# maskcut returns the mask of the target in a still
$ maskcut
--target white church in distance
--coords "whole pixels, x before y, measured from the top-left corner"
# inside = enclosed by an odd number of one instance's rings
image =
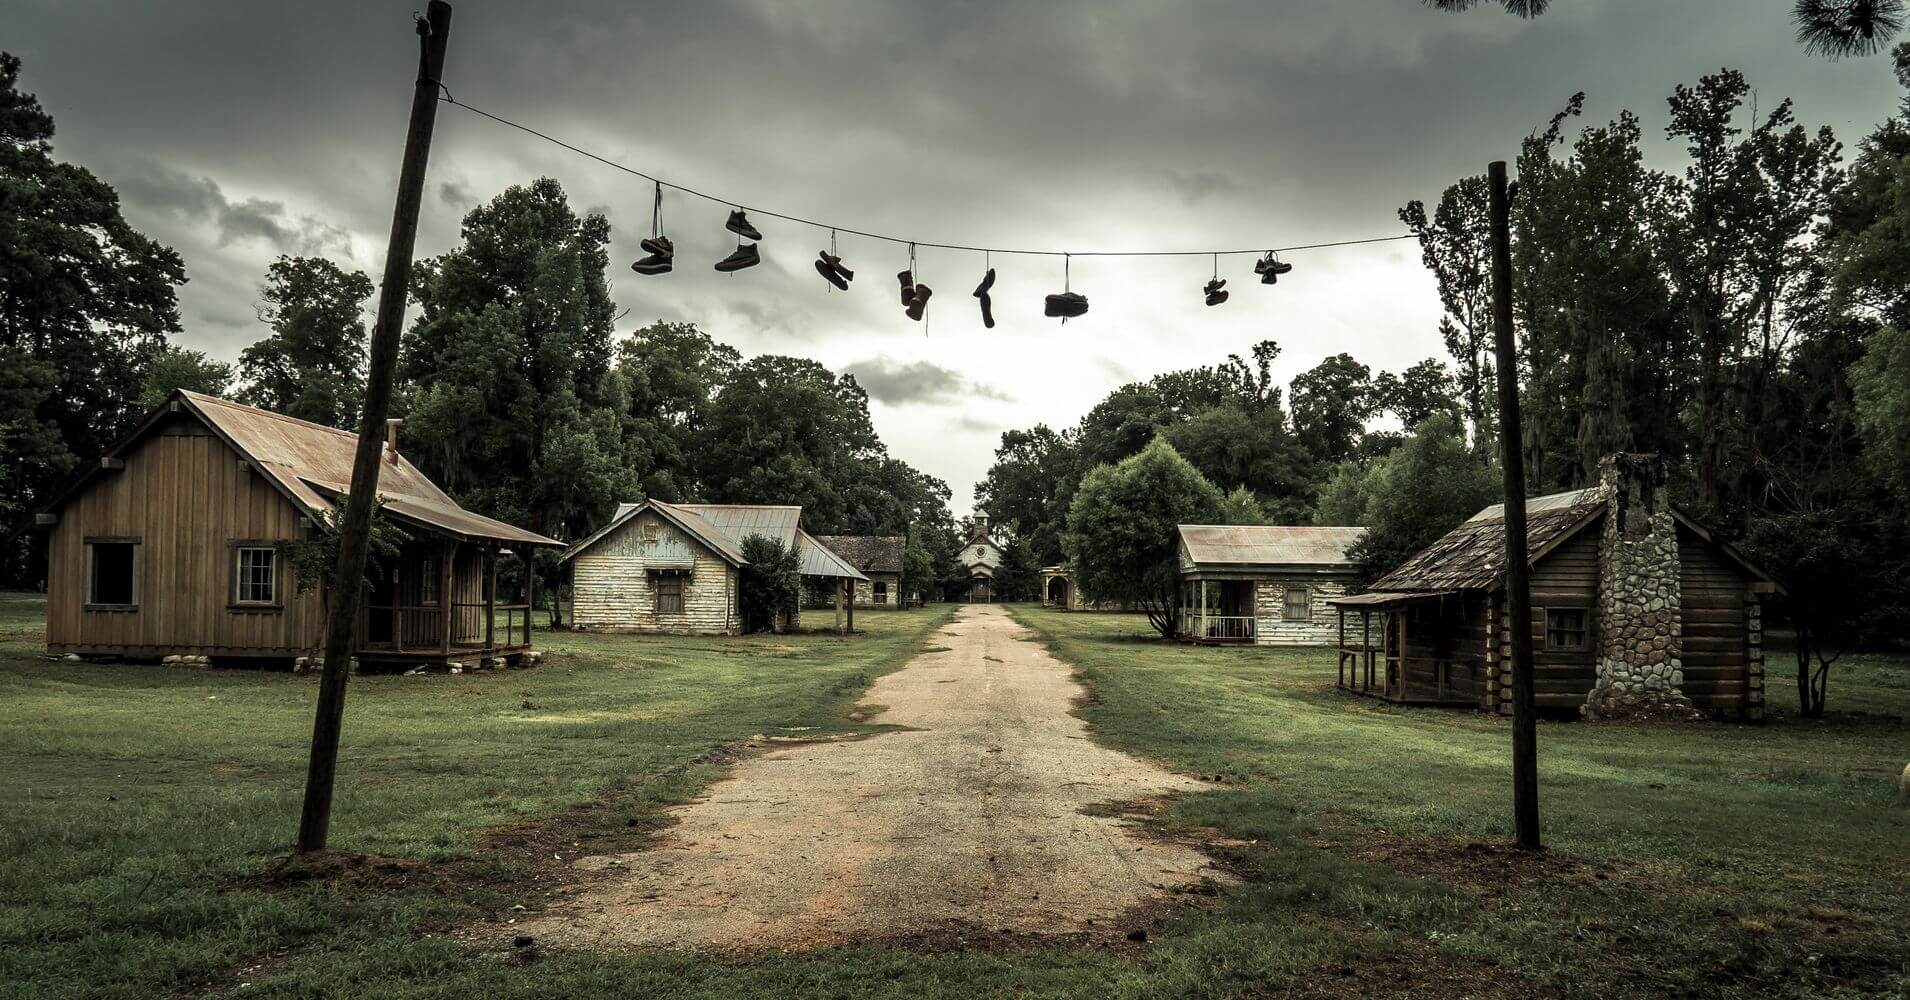
[[[966,601],[973,603],[988,603],[994,599],[993,584],[994,576],[1002,561],[1001,550],[988,533],[988,517],[978,511],[970,522],[970,536],[957,557],[969,582]]]

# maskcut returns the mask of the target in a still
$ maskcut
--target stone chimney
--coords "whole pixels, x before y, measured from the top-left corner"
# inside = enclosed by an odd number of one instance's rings
[[[399,454],[397,447],[399,429],[404,422],[403,418],[389,418],[385,421],[386,427],[386,457],[389,462],[396,464]]]
[[[1698,714],[1683,691],[1681,585],[1678,540],[1670,506],[1663,460],[1655,454],[1617,453],[1600,460],[1600,485],[1607,507],[1599,549],[1599,574],[1595,627],[1596,679],[1582,711],[1587,719],[1641,716],[1691,717]]]

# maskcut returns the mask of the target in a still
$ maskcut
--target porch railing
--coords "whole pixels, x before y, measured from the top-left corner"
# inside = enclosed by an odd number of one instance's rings
[[[455,602],[447,609],[439,605],[398,606],[366,605],[360,628],[361,644],[364,648],[419,653],[444,648],[444,628],[449,625],[452,649],[493,649],[529,645],[531,629],[531,609],[527,604],[495,605],[491,628],[487,634],[485,618],[487,606],[480,602]]]
[[[1200,640],[1229,641],[1253,641],[1256,636],[1256,619],[1252,616],[1230,616],[1212,615],[1195,612],[1184,612],[1182,619],[1182,633],[1188,637]]]

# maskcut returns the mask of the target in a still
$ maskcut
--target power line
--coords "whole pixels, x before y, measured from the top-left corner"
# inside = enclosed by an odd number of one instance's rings
[[[848,234],[901,245],[992,254],[1037,256],[1138,257],[1253,255],[1381,243],[1417,238],[1415,233],[1287,246],[1246,249],[1198,250],[1097,250],[1075,251],[977,246],[917,240],[830,224],[724,198],[661,178],[617,162],[531,127],[455,99],[447,88],[442,91],[441,100],[496,123],[533,136],[614,169],[641,178],[654,184],[714,203],[835,233]]]

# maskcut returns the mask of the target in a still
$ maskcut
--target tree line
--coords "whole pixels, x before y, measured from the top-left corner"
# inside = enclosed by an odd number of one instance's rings
[[[1678,500],[1784,581],[1790,593],[1776,610],[1796,627],[1806,710],[1821,706],[1822,680],[1839,649],[1903,637],[1910,612],[1910,252],[1910,100],[1861,139],[1849,158],[1831,130],[1800,124],[1788,100],[1757,107],[1744,75],[1728,69],[1672,90],[1664,136],[1682,147],[1682,166],[1668,171],[1645,166],[1642,121],[1631,111],[1585,126],[1582,93],[1521,143],[1512,211],[1515,317],[1527,492],[1549,493],[1595,483],[1598,458],[1615,451],[1654,451],[1668,458]],[[1328,358],[1278,388],[1265,374],[1278,346],[1120,387],[1066,431],[1040,426],[1006,433],[976,497],[1034,566],[1094,547],[1079,496],[1101,468],[1117,470],[1157,440],[1215,488],[1246,490],[1272,523],[1364,524],[1370,531],[1356,553],[1369,574],[1384,571],[1494,499],[1497,483],[1485,177],[1458,177],[1432,201],[1405,204],[1398,215],[1416,236],[1443,309],[1437,327],[1449,357],[1379,374],[1345,353]],[[1910,89],[1910,44],[1894,51],[1899,83]],[[1185,513],[1221,517],[1196,489]],[[1404,432],[1375,428],[1380,415],[1396,416]],[[1033,596],[1016,577],[1014,596]]]
[[[870,419],[867,396],[854,380],[807,359],[778,355],[747,357],[689,324],[657,322],[619,337],[608,281],[610,225],[602,215],[576,213],[557,181],[546,178],[509,188],[463,217],[459,245],[418,265],[408,294],[421,313],[403,338],[392,414],[403,419],[399,448],[469,509],[563,539],[578,538],[603,522],[620,502],[641,500],[797,504],[813,533],[909,535],[909,586],[926,590],[957,576],[958,535],[945,483],[888,454]],[[8,533],[0,577],[13,586],[39,583],[45,564],[28,516],[176,387],[211,393],[334,427],[355,429],[366,375],[366,305],[375,288],[367,274],[321,257],[281,256],[267,268],[256,307],[263,335],[230,364],[172,343],[181,331],[175,289],[187,279],[181,256],[125,223],[114,190],[83,167],[53,158],[51,117],[17,85],[20,61],[4,54],[0,72],[0,236],[12,251],[0,257],[0,523]]]

